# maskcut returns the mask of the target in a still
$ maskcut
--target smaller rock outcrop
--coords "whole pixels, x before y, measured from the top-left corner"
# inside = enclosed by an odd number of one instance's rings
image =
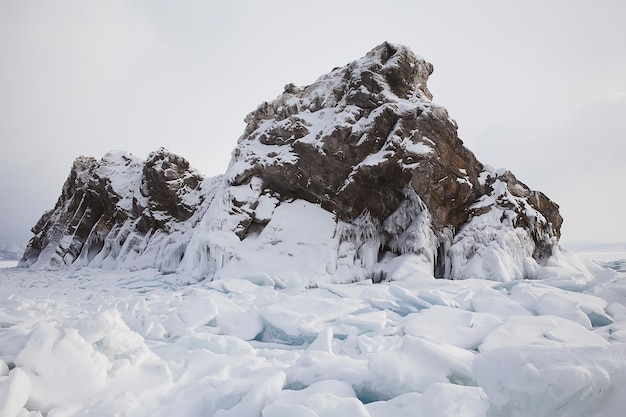
[[[164,271],[173,271],[178,266],[191,235],[191,231],[201,215],[203,202],[212,197],[212,191],[219,179],[205,179],[198,171],[190,167],[188,161],[162,148],[150,154],[145,162],[125,152],[109,152],[99,161],[90,157],[80,157],[75,160],[54,209],[45,213],[32,230],[35,235],[29,243],[20,262],[22,266],[53,268],[72,266],[89,266],[141,268],[156,267]]]

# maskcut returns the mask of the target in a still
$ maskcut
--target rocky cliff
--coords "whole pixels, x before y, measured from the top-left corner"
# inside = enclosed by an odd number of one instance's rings
[[[106,266],[108,260],[136,267],[154,266],[195,279],[239,277],[285,284],[289,282],[342,282],[371,278],[375,280],[430,276],[460,279],[473,277],[503,280],[531,277],[557,246],[562,221],[557,205],[540,192],[532,191],[507,171],[495,171],[482,165],[458,138],[457,127],[444,108],[433,103],[426,83],[434,67],[403,46],[383,43],[362,58],[325,75],[309,86],[287,85],[280,97],[262,104],[245,118],[247,124],[224,177],[206,182],[181,159],[161,150],[142,163],[125,155],[107,156],[99,163],[91,159],[77,159],[56,209],[43,216],[21,264],[89,265]]]
[[[455,278],[479,277],[503,280],[531,277],[539,264],[551,255],[557,243],[562,220],[556,205],[540,192],[532,191],[509,172],[495,172],[483,166],[458,138],[456,125],[444,108],[433,103],[426,83],[434,67],[403,46],[383,43],[362,58],[321,77],[312,85],[300,87],[289,83],[275,100],[263,103],[246,117],[247,127],[236,148],[230,166],[225,175],[221,201],[210,209],[197,231],[201,244],[192,243],[186,257],[191,260],[186,267],[198,275],[246,275],[251,268],[265,264],[254,253],[272,254],[273,264],[259,268],[281,276],[279,264],[300,275],[328,276],[335,281],[388,276],[400,263],[426,264],[438,277]],[[302,235],[311,222],[318,222],[314,238],[324,241],[323,248],[313,248],[310,241],[293,237]],[[292,260],[299,257],[298,247],[310,247],[302,255],[303,262]],[[315,272],[298,267],[313,263]],[[287,214],[296,208],[300,215]]]
[[[193,228],[201,216],[203,204],[209,202],[212,197],[217,179],[205,179],[182,158],[163,149],[150,154],[145,162],[125,152],[110,152],[99,161],[90,157],[79,157],[75,161],[54,209],[45,213],[32,230],[35,235],[31,240],[19,265],[37,268],[54,268],[74,266],[118,267],[137,268],[156,267],[166,272],[173,272],[182,258]]]

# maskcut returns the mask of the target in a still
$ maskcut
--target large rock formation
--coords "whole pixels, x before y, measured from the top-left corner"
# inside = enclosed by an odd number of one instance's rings
[[[444,108],[433,103],[426,83],[433,67],[403,46],[382,43],[361,59],[334,70],[305,88],[289,84],[277,99],[262,104],[246,117],[247,127],[238,142],[225,177],[205,181],[181,159],[163,151],[152,154],[145,164],[124,155],[108,155],[99,163],[92,159],[78,159],[54,211],[44,214],[21,264],[108,265],[154,266],[197,279],[237,276],[272,282],[342,282],[364,279],[399,279],[424,275],[458,279],[473,277],[506,280],[531,277],[557,246],[561,221],[557,206],[541,193],[531,190],[507,171],[497,172],[482,165],[457,137],[457,127]]]
[[[484,167],[458,138],[456,125],[444,108],[433,103],[426,83],[434,67],[405,47],[384,43],[371,51],[363,58],[333,71],[306,87],[287,85],[283,94],[273,101],[263,103],[246,117],[247,127],[239,141],[226,175],[220,202],[212,206],[197,232],[201,245],[192,240],[186,267],[197,275],[244,275],[255,268],[278,275],[290,272],[341,281],[369,276],[385,277],[401,255],[419,255],[439,277],[454,278],[480,277],[507,280],[532,276],[538,264],[550,256],[558,240],[562,220],[557,206],[541,193],[532,191],[509,172],[495,172]],[[315,217],[316,207],[329,213],[317,228],[326,250],[308,249],[300,261],[291,261],[297,254],[291,250],[276,248],[311,244],[296,238],[311,220],[303,216]],[[285,214],[298,200],[299,220]],[[255,253],[273,254],[271,265],[267,265]],[[315,272],[298,267],[309,263],[315,258]],[[403,260],[417,261],[415,256],[402,256]]]

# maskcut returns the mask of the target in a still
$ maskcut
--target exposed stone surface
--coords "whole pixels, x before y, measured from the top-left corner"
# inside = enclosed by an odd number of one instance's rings
[[[170,250],[179,251],[178,262],[182,256],[185,246],[190,237],[189,229],[197,222],[203,202],[212,189],[202,191],[203,175],[191,168],[186,160],[163,149],[150,154],[145,162],[123,152],[110,152],[99,161],[90,157],[79,157],[75,161],[54,209],[45,213],[32,230],[35,235],[31,240],[20,263],[24,266],[59,267],[72,265],[117,266],[121,264],[136,268],[158,266],[165,270],[173,270],[179,263],[164,262],[166,258],[151,260],[152,250],[166,252]]]

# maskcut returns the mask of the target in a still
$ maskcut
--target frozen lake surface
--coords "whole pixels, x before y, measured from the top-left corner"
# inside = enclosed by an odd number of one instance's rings
[[[261,416],[266,417],[321,416],[622,416],[626,400],[626,273],[594,269],[592,279],[570,271],[553,270],[542,280],[503,283],[483,280],[448,281],[431,279],[375,284],[369,282],[276,288],[276,281],[259,276],[183,285],[184,277],[147,270],[140,271],[91,269],[29,272],[17,267],[0,269],[0,416]],[[595,254],[583,256],[606,264],[626,257]]]

